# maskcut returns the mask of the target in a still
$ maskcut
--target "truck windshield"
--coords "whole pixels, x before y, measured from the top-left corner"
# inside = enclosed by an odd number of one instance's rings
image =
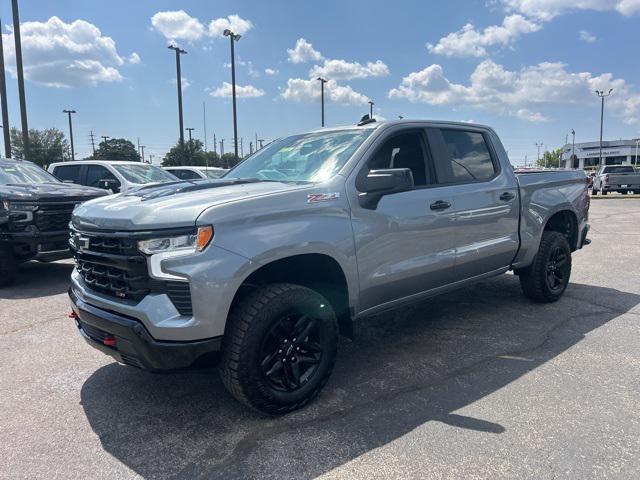
[[[319,182],[329,179],[339,171],[354,152],[370,134],[373,129],[367,128],[358,130],[344,130],[297,135],[278,140],[260,150],[226,174],[224,178],[256,178],[264,180],[269,180],[289,182]]]
[[[177,181],[178,179],[173,175],[158,167],[146,164],[134,165],[129,164],[117,165],[118,164],[112,166],[128,181],[132,183],[138,184],[159,183]]]
[[[0,164],[0,184],[21,184],[44,183],[60,183],[60,181],[50,174],[41,168],[35,165],[27,163],[13,163],[11,164]]]

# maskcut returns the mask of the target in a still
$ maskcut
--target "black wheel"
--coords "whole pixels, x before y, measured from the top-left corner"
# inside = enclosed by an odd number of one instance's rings
[[[601,189],[600,192],[601,195],[607,195],[609,192],[607,190]]]
[[[263,413],[273,415],[286,413],[303,407],[317,395],[326,383],[333,369],[337,352],[338,328],[335,313],[324,297],[311,289],[291,284],[274,284],[261,287],[247,295],[231,313],[224,341],[222,360],[222,376],[225,386],[236,399],[248,406]]]
[[[10,284],[14,281],[16,275],[17,269],[17,262],[14,255],[12,251],[8,246],[4,246],[0,245],[0,287],[6,286]]]
[[[571,249],[565,236],[558,232],[544,231],[540,246],[532,264],[519,272],[519,276],[522,289],[525,295],[536,302],[555,302],[562,296],[568,284],[571,272]]]
[[[593,188],[591,190],[592,195],[596,195],[598,194],[598,190]]]
[[[620,192],[621,193],[624,195],[627,195],[628,191],[625,190]]]

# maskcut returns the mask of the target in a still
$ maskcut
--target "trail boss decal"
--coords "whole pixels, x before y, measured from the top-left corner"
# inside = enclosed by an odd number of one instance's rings
[[[332,193],[321,193],[311,194],[307,195],[307,203],[315,203],[327,201],[333,201],[338,200],[340,196],[339,192],[334,192]]]

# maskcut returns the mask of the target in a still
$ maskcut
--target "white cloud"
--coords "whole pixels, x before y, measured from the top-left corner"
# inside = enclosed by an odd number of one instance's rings
[[[308,42],[303,38],[299,38],[296,43],[295,47],[292,49],[287,49],[288,57],[288,61],[295,64],[300,63],[305,63],[311,61],[319,61],[324,58],[320,52],[314,49],[312,44]]]
[[[320,82],[314,79],[290,78],[287,83],[287,88],[280,94],[284,99],[297,102],[305,102],[319,100],[321,93]],[[353,90],[350,86],[339,85],[335,80],[329,80],[325,85],[325,101],[343,105],[365,105],[370,99],[362,94]]]
[[[460,30],[449,34],[439,40],[437,44],[428,43],[427,48],[431,53],[454,57],[481,57],[487,55],[486,47],[497,46],[508,46],[524,34],[535,32],[542,27],[538,24],[533,22],[518,14],[514,14],[504,18],[503,24],[490,26],[481,31],[476,29],[470,22]]]
[[[576,105],[591,105],[594,100],[594,90],[614,88],[614,94],[609,101],[612,114],[621,116],[627,123],[637,122],[640,115],[640,94],[636,93],[623,79],[615,79],[610,72],[596,76],[588,72],[575,73],[567,71],[565,64],[547,62],[525,67],[518,71],[510,71],[490,60],[486,60],[479,64],[471,75],[468,85],[453,83],[445,75],[441,65],[434,64],[420,71],[411,73],[403,79],[399,86],[389,91],[389,97],[393,99],[406,99],[412,102],[420,102],[435,105],[444,105],[467,106],[487,109],[498,113],[536,122],[548,120],[546,116],[533,109],[543,106]]]
[[[200,39],[204,35],[205,31],[203,24],[196,18],[189,15],[183,10],[177,11],[168,11],[158,12],[152,16],[151,21],[153,28],[158,31],[168,39],[173,41],[178,40],[194,41]]]
[[[236,98],[254,98],[263,96],[265,93],[264,91],[258,88],[251,85],[241,86],[243,85],[236,85]],[[232,98],[232,85],[227,82],[223,82],[223,85],[220,87],[210,91],[210,95],[214,97],[223,98]]]
[[[266,68],[264,71],[266,75],[270,76],[274,76],[278,74],[279,72],[279,70],[270,68]]]
[[[315,78],[319,76],[331,79],[347,79],[364,78],[374,76],[385,76],[389,75],[389,70],[387,65],[380,60],[373,62],[369,62],[365,65],[355,62],[348,62],[344,60],[334,59],[327,59],[321,67],[317,65],[312,68],[309,75]]]
[[[582,30],[579,32],[579,36],[580,40],[586,43],[594,43],[597,39],[597,37],[586,30]]]
[[[45,22],[30,21],[21,24],[21,34],[24,63],[24,76],[31,81],[53,87],[76,87],[88,85],[95,85],[101,82],[110,82],[121,81],[122,77],[118,69],[125,61],[118,53],[113,39],[103,35],[96,26],[83,20],[76,20],[68,24],[54,16]],[[8,25],[9,33],[3,35],[7,69],[15,78],[15,46],[12,28]]]
[[[236,14],[212,20],[209,25],[208,34],[213,37],[222,37],[225,29],[229,29],[234,33],[240,35],[244,35],[254,27],[250,20],[244,19]]]
[[[181,85],[182,91],[186,90],[188,88],[192,85],[188,78],[183,76],[181,78]],[[176,78],[172,78],[168,81],[174,85],[178,84],[177,83]]]
[[[640,0],[502,0],[508,10],[515,11],[540,20],[549,20],[557,16],[573,10],[617,11],[622,14],[628,16],[632,15],[640,11]]]
[[[138,53],[134,52],[127,58],[128,63],[133,64],[139,64],[141,61],[141,59]]]

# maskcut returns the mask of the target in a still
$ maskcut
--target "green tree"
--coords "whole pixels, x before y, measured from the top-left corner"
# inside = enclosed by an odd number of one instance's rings
[[[562,152],[562,148],[550,151],[545,151],[543,155],[537,162],[537,166],[539,167],[560,168],[560,160]]]
[[[187,142],[183,146],[179,142],[170,149],[165,156],[162,163],[163,166],[206,166],[217,167],[221,166],[221,161],[219,155],[215,152],[205,151],[202,141],[195,139]]]
[[[63,132],[55,128],[50,128],[42,130],[34,129],[29,129],[29,151],[25,153],[21,129],[20,130],[13,126],[10,130],[11,151],[13,158],[29,160],[41,166],[45,167],[55,162],[70,160],[69,145]]]
[[[141,158],[136,148],[132,142],[123,138],[112,138],[100,143],[94,155],[90,157],[91,159],[125,161],[135,161],[140,162]]]
[[[226,168],[231,168],[238,164],[242,159],[240,158],[236,158],[234,153],[230,152],[223,154],[222,158],[221,159],[221,167]]]

